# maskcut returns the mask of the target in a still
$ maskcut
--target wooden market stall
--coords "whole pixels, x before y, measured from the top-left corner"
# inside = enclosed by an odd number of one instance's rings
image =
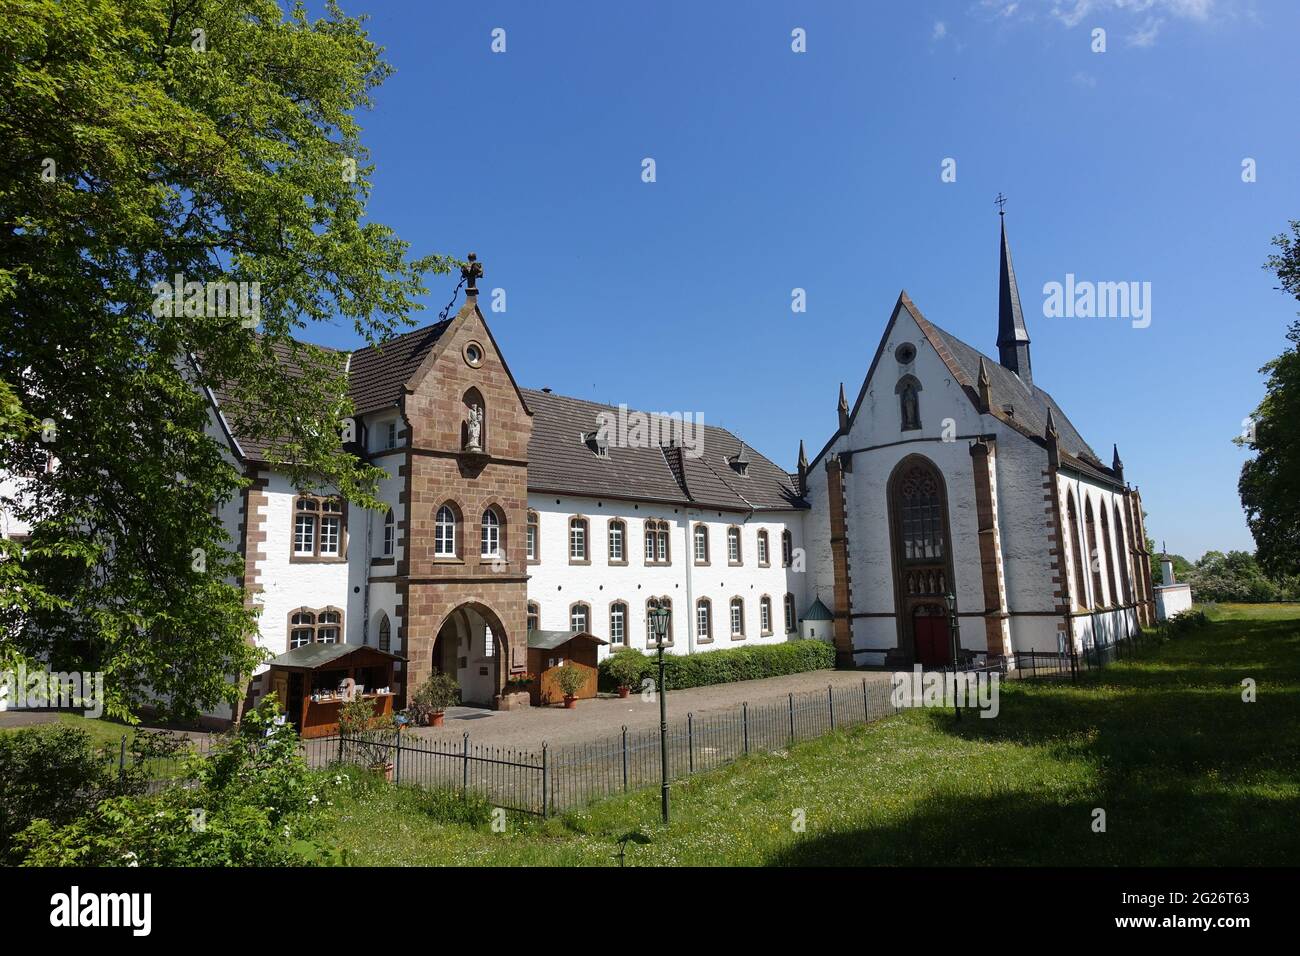
[[[598,648],[608,642],[586,632],[533,630],[528,633],[528,670],[535,676],[529,687],[532,705],[538,706],[563,701],[564,696],[555,679],[555,671],[567,661],[589,672],[587,680],[575,696],[580,699],[596,697],[598,674]]]
[[[374,700],[376,716],[392,716],[395,706],[394,665],[403,658],[365,645],[311,643],[294,649],[270,661],[270,691],[278,696],[290,721],[304,738],[327,736],[337,732],[340,709],[350,693]]]

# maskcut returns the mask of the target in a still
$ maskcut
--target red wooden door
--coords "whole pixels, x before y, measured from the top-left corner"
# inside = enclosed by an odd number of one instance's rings
[[[948,665],[951,661],[950,644],[946,619],[940,616],[934,615],[918,615],[913,619],[916,650],[916,661],[926,667],[938,667]]]

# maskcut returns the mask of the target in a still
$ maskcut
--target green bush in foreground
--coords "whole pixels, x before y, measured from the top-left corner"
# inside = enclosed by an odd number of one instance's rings
[[[813,640],[797,640],[779,644],[732,648],[682,655],[665,655],[665,682],[669,690],[680,689],[772,677],[834,667],[835,655],[833,645]],[[612,691],[629,676],[633,677],[628,686],[637,686],[646,678],[653,678],[658,674],[655,657],[629,649],[604,659],[599,666],[599,685],[602,690]],[[640,658],[640,670],[635,672],[628,662],[633,654]],[[611,666],[619,673],[611,672]]]

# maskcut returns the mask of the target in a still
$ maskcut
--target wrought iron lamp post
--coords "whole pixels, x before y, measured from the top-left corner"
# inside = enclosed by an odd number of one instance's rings
[[[943,596],[949,615],[949,624],[952,655],[954,706],[956,719],[960,722],[961,714],[961,709],[957,683],[957,673],[960,645],[956,597],[954,592],[950,591]]]
[[[669,610],[658,601],[654,601],[648,613],[651,629],[656,642],[658,661],[658,692],[660,707],[661,767],[661,799],[662,821],[666,826],[669,822],[669,775],[667,731],[665,671],[664,651],[670,616]]]

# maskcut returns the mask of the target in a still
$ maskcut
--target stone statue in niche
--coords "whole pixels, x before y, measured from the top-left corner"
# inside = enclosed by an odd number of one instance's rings
[[[466,423],[466,439],[465,450],[472,452],[482,452],[481,438],[482,434],[483,414],[482,410],[477,404],[469,407],[468,417]]]
[[[921,428],[919,413],[919,404],[915,386],[909,383],[903,387],[901,394],[902,430],[912,430]]]

